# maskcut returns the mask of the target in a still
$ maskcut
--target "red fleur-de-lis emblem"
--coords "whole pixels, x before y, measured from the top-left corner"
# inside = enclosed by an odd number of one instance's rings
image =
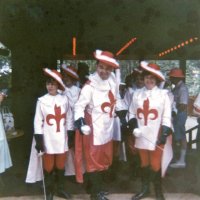
[[[108,93],[108,97],[110,101],[111,102],[104,102],[101,106],[102,111],[105,113],[107,113],[105,110],[106,107],[109,107],[110,109],[109,115],[111,119],[113,111],[115,103],[116,103],[116,101],[113,94],[111,90],[110,89]]]
[[[143,114],[144,118],[144,125],[147,126],[148,122],[148,118],[149,114],[153,114],[154,116],[151,118],[149,119],[154,120],[158,117],[158,113],[156,109],[149,109],[149,99],[147,98],[148,99],[144,101],[143,105],[143,109],[139,108],[137,110],[137,115],[139,119],[142,119],[142,117],[140,117],[140,114]]]
[[[56,132],[60,132],[60,123],[61,119],[65,119],[66,117],[66,113],[61,114],[61,109],[60,105],[58,108],[55,104],[54,109],[55,115],[51,114],[48,114],[46,118],[47,124],[51,126],[54,124],[50,123],[50,120],[53,119],[56,121],[56,125],[57,127]]]

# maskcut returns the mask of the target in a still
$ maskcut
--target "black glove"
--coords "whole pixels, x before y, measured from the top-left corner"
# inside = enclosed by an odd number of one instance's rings
[[[43,153],[44,151],[43,139],[43,135],[41,134],[34,134],[35,139],[36,143],[35,147],[38,153],[41,153],[39,152]]]
[[[165,144],[166,142],[167,137],[170,135],[171,131],[172,130],[168,127],[164,125],[161,127],[161,134],[158,140],[157,141],[157,145]]]
[[[83,134],[81,130],[81,127],[85,125],[86,125],[85,121],[83,117],[80,117],[79,119],[74,122],[75,128],[78,129],[81,134]]]
[[[128,135],[129,131],[128,128],[128,124],[126,120],[126,118],[127,110],[119,110],[121,111],[116,111],[116,115],[119,117],[120,121],[121,132],[122,140],[123,141],[125,140],[127,135]]]
[[[175,118],[177,114],[175,111],[172,111],[172,117]]]
[[[116,115],[119,117],[120,121],[121,125],[120,123],[121,129],[126,129],[128,126],[126,119],[127,110],[119,110],[121,111],[116,111]]]
[[[114,112],[116,113],[116,114],[120,119],[120,120],[124,118],[126,118],[127,110],[121,110],[119,111]]]
[[[75,131],[73,130],[69,130],[67,131],[68,135],[68,147],[70,148],[74,147],[75,143]]]
[[[133,118],[129,120],[128,123],[129,131],[132,133],[135,128],[139,128],[138,127],[137,119],[135,118]]]

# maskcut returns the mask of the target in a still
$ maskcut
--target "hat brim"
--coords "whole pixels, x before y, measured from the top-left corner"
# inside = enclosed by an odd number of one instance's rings
[[[168,74],[169,77],[178,78],[185,78],[185,76],[183,75],[172,75]]]
[[[69,69],[62,67],[62,68],[66,74],[73,78],[77,80],[79,80],[79,78],[78,74],[77,74]]]
[[[105,57],[107,56],[100,55],[96,55],[98,54],[94,53],[94,57],[101,62],[106,64],[107,65],[108,65],[115,69],[119,68],[119,63],[114,60],[116,59]]]
[[[150,72],[151,74],[155,76],[161,81],[165,81],[165,77],[164,76],[160,71],[153,69],[147,65],[149,64],[147,63],[141,62],[141,65],[139,66],[141,66],[143,70]]]
[[[61,78],[54,73],[50,70],[48,68],[44,68],[43,70],[45,75],[46,75],[54,79],[58,84],[58,89],[62,90],[63,92],[65,90],[65,86]]]

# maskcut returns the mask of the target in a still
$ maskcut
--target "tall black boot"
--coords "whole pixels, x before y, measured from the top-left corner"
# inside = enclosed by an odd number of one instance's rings
[[[64,170],[62,170],[56,169],[55,174],[56,172],[56,196],[66,199],[70,199],[71,198],[71,194],[67,193],[64,189],[64,177],[65,179],[64,174]]]
[[[149,181],[150,172],[149,167],[144,167],[142,168],[141,169],[141,175],[142,187],[141,192],[136,194],[136,195],[132,197],[132,200],[137,200],[147,197],[149,194],[149,189],[150,179]]]
[[[165,200],[162,190],[162,183],[161,170],[157,171],[159,172],[152,171],[153,175],[153,182],[155,190],[156,200]]]
[[[90,191],[89,191],[91,195],[90,194],[90,199],[93,200],[109,200],[107,199],[109,198],[105,197],[105,193],[102,192],[102,185],[103,181],[102,176],[102,172],[91,172],[87,174],[89,175],[88,176],[90,187]]]
[[[45,188],[46,190],[46,199],[49,200],[53,200],[54,190],[54,176],[53,172],[47,173],[49,172],[44,171]]]

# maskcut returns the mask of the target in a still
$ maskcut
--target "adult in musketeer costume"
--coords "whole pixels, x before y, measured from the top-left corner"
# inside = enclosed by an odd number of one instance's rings
[[[162,175],[164,175],[166,168],[172,158],[172,151],[171,142],[167,140],[169,135],[171,131],[171,103],[167,91],[159,88],[158,86],[160,82],[166,80],[160,70],[159,66],[155,64],[142,61],[141,66],[143,70],[144,81],[145,87],[134,92],[131,104],[129,108],[129,126],[136,138],[135,141],[135,146],[139,152],[141,163],[141,171],[142,187],[141,191],[131,198],[132,200],[136,200],[144,198],[149,195],[149,191],[150,181],[154,183],[156,198],[158,200],[165,200],[162,192],[161,173],[161,165],[162,167]]]
[[[84,159],[86,166],[86,170],[89,180],[91,184],[90,192],[91,196],[90,195],[91,200],[107,200],[104,193],[102,191],[102,172],[108,169],[112,163],[113,153],[113,144],[112,140],[113,136],[113,127],[115,107],[119,110],[125,109],[123,107],[119,108],[120,104],[118,106],[118,101],[117,99],[119,91],[119,86],[117,83],[116,77],[112,70],[119,68],[119,64],[114,58],[113,54],[107,51],[96,50],[94,53],[94,56],[97,60],[96,72],[89,76],[89,80],[82,89],[78,100],[75,106],[75,124],[77,128],[76,134],[75,147],[75,155],[76,177],[77,181],[81,183],[83,182],[82,169],[80,168]],[[82,127],[88,127],[89,125],[91,132],[89,135],[84,135],[86,129]]]
[[[76,83],[79,79],[76,68],[72,66],[68,66],[64,64],[61,67],[62,71],[62,75],[65,86],[65,91],[62,93],[68,97],[70,108],[73,116],[74,110],[74,106],[78,99],[80,92],[80,88],[76,86]],[[75,137],[75,133],[74,128],[72,131],[68,131],[68,140],[69,150],[67,156],[65,167],[65,175],[68,176],[75,175],[74,156],[75,152],[74,147]]]
[[[67,130],[72,130],[73,124],[72,116],[67,97],[58,93],[58,89],[64,91],[65,85],[63,84],[61,74],[55,70],[51,70],[45,67],[44,72],[46,76],[46,88],[48,93],[38,99],[36,107],[34,122],[34,137],[30,159],[29,167],[27,175],[26,182],[33,182],[38,181],[42,179],[42,164],[43,162],[44,177],[46,192],[46,198],[49,200],[53,200],[54,191],[57,196],[67,199],[70,198],[70,195],[64,191],[64,170],[66,155],[67,150],[68,152],[68,141]],[[43,156],[38,159],[38,153],[44,153]]]

